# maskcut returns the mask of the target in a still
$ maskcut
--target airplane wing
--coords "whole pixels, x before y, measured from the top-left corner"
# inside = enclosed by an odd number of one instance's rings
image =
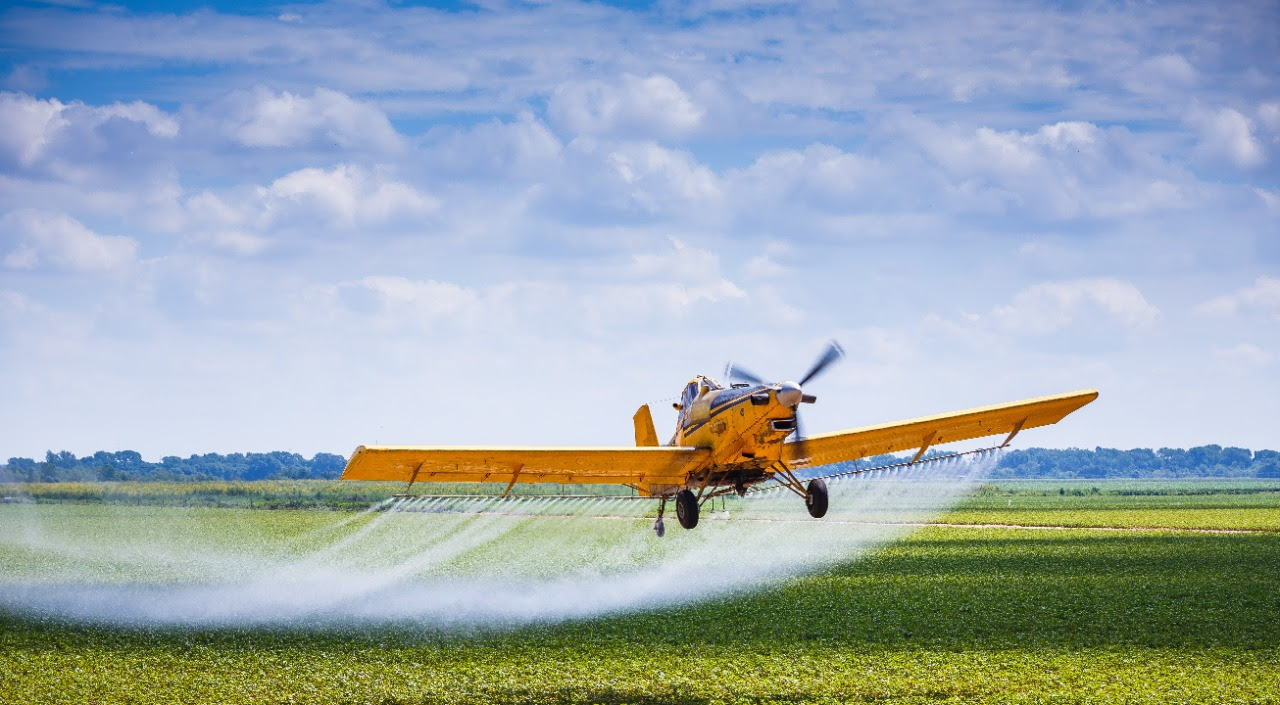
[[[1093,389],[1037,398],[807,437],[801,444],[789,443],[784,446],[782,458],[787,464],[817,466],[889,453],[916,449],[916,460],[930,447],[937,444],[974,439],[1000,434],[1009,434],[1005,443],[1021,430],[1053,424],[1097,398],[1098,392]]]
[[[377,480],[411,482],[491,482],[613,484],[646,487],[656,485],[683,485],[690,472],[710,461],[710,450],[684,447],[592,447],[570,448],[527,447],[421,447],[359,446],[341,476],[341,480]]]

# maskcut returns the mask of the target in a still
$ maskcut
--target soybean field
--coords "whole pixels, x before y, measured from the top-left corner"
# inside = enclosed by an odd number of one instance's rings
[[[406,502],[385,495],[354,511],[315,485],[264,487],[276,500],[238,493],[235,504],[207,499],[219,492],[180,487],[125,502],[15,486],[0,516],[0,702],[364,702],[391,703],[514,702],[689,703],[840,702],[1280,702],[1280,483],[1011,483],[981,485],[942,503],[921,501],[940,488],[890,481],[849,486],[832,521],[810,519],[787,502],[712,506],[698,529],[654,537],[652,503],[620,497],[584,501],[529,497],[512,506],[467,500]],[[293,509],[261,509],[297,490]]]

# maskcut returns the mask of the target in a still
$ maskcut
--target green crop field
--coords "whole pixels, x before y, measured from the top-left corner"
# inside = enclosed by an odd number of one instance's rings
[[[946,523],[880,535],[848,516],[781,521],[732,506],[733,518],[655,539],[644,518],[614,511],[493,517],[446,511],[259,510],[245,507],[182,507],[175,488],[167,500],[119,504],[66,500],[0,505],[0,592],[0,617],[0,702],[350,702],[365,703],[505,702],[696,703],[737,702],[1280,702],[1280,486],[1225,483],[1219,485],[1086,483],[986,486],[933,519]],[[597,567],[608,588],[566,600],[560,611],[509,619],[423,619],[412,610],[347,620],[326,611],[291,620],[271,617],[329,583],[286,583],[252,619],[196,619],[213,605],[173,599],[186,585],[219,576],[235,589],[206,593],[216,600],[264,600],[250,591],[278,566],[295,566],[322,556],[349,571],[407,571],[379,600],[424,581],[477,593],[498,580],[555,580]],[[731,577],[765,554],[788,569],[759,580],[727,581],[694,596],[668,593],[575,617],[573,605],[638,588],[649,566],[667,581],[693,580],[699,566],[680,559],[693,555]],[[73,590],[106,585],[123,601],[96,603]],[[787,562],[797,553],[821,560]],[[566,581],[566,591],[594,583]],[[63,591],[63,602],[41,601]]]

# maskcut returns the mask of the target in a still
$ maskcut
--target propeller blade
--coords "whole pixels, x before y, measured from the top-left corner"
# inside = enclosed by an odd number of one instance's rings
[[[736,379],[753,384],[767,384],[763,379],[746,369],[731,362],[726,366],[726,377],[730,379]]]
[[[799,381],[799,385],[803,388],[806,384],[825,370],[830,365],[845,355],[843,348],[834,340],[829,343],[828,348],[814,364],[807,374]]]

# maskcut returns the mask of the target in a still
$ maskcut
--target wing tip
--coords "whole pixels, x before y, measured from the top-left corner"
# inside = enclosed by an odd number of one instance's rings
[[[342,473],[338,480],[348,480],[362,455],[366,452],[366,445],[358,445],[350,457]]]
[[[1065,395],[1069,398],[1079,399],[1081,402],[1080,406],[1083,406],[1096,400],[1099,396],[1099,391],[1095,389],[1085,389]]]

